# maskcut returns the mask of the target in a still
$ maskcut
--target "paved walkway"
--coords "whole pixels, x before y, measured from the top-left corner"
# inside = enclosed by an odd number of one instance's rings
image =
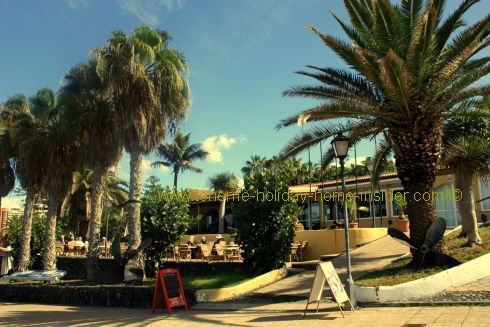
[[[487,277],[472,282],[462,286],[451,288],[431,297],[414,300],[412,302],[435,303],[443,304],[451,303],[466,304],[464,303],[479,304],[483,304],[487,305],[490,304],[490,271]]]
[[[352,272],[354,280],[364,274],[368,272],[387,265],[398,258],[410,252],[408,247],[403,245],[398,242],[393,240],[390,236],[386,236],[351,251]],[[250,297],[269,298],[288,300],[303,299],[308,297],[313,280],[314,270],[307,271],[288,277],[268,286],[262,288],[254,292]],[[346,268],[346,260],[345,254],[331,260],[343,282],[345,280]]]
[[[488,307],[455,306],[445,307],[403,307],[365,308],[352,313],[348,312],[344,319],[334,306],[322,303],[320,313],[312,312],[305,317],[301,314],[305,303],[277,304],[275,308],[254,306],[235,311],[203,310],[192,309],[188,311],[177,310],[171,316],[162,311],[152,314],[149,309],[108,308],[40,305],[36,304],[0,304],[0,326],[160,326],[289,326],[300,326],[304,327],[325,326],[360,326],[364,327],[375,326],[399,327],[404,326],[473,326],[490,326],[490,316],[488,312]]]

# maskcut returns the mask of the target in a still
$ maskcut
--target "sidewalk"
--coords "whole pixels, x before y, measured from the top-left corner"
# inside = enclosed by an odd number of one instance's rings
[[[427,298],[422,298],[410,302],[417,302],[427,304],[435,303],[440,304],[478,304],[490,305],[490,271],[487,277],[472,282],[462,286],[449,289],[434,296]]]
[[[351,250],[351,257],[352,273],[354,280],[364,274],[375,269],[385,266],[400,257],[409,253],[409,248],[394,240],[389,236],[385,236],[381,238],[358,248]],[[307,299],[313,280],[315,270],[302,272],[286,278],[268,286],[261,288],[249,296],[253,298],[272,299],[278,301],[286,301]],[[345,254],[335,258],[331,261],[335,267],[342,281],[345,281],[346,267],[346,261]]]
[[[347,312],[346,317],[342,318],[336,307],[321,304],[319,314],[312,311],[304,318],[300,310],[293,311],[295,304],[286,305],[282,304],[276,311],[260,307],[235,311],[203,310],[192,309],[188,311],[176,310],[171,316],[162,310],[152,314],[150,309],[106,308],[90,307],[56,306],[32,304],[0,304],[0,326],[158,326],[300,326],[304,327],[327,326],[360,326],[364,327],[375,326],[399,327],[404,326],[490,326],[490,315],[488,315],[488,307],[455,306],[449,307],[407,307],[385,308],[367,308],[359,310],[354,313]]]

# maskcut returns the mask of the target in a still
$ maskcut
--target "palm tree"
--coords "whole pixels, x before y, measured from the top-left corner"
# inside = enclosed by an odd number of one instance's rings
[[[66,109],[66,116],[70,117],[68,127],[80,140],[80,166],[89,168],[93,171],[92,184],[92,190],[90,196],[89,247],[87,265],[87,280],[97,280],[97,260],[99,252],[99,246],[103,200],[106,187],[108,169],[116,165],[122,154],[121,129],[122,124],[120,110],[111,100],[109,90],[106,83],[98,75],[96,62],[92,60],[87,63],[82,63],[74,67],[65,75],[63,84],[59,92],[59,100]]]
[[[352,25],[346,23],[332,13],[334,18],[348,36],[349,42],[321,33],[313,27],[308,28],[349,65],[350,69],[338,69],[309,66],[313,71],[303,71],[298,73],[318,80],[321,85],[292,87],[283,95],[307,97],[322,100],[321,104],[284,120],[278,124],[278,128],[317,121],[344,119],[341,124],[316,126],[292,139],[282,152],[284,156],[294,155],[342,131],[347,132],[352,145],[363,139],[384,135],[395,155],[397,171],[408,197],[407,211],[409,215],[413,245],[419,246],[423,243],[427,230],[436,216],[433,201],[414,201],[411,195],[415,192],[431,192],[440,155],[444,120],[456,115],[490,115],[472,109],[476,103],[484,102],[488,96],[489,88],[486,84],[473,85],[490,71],[489,57],[475,58],[488,44],[489,15],[455,35],[455,31],[463,25],[462,16],[478,0],[466,0],[450,15],[443,17],[444,1],[401,0],[400,5],[394,5],[388,0],[373,1],[343,0]],[[327,162],[333,158],[333,151],[328,150],[324,157]],[[435,245],[434,250],[442,249],[442,242]]]
[[[40,145],[42,135],[41,131],[46,122],[38,112],[36,117],[31,108],[28,98],[22,95],[17,95],[8,99],[4,105],[1,112],[1,120],[5,129],[4,135],[12,153],[12,159],[14,162],[16,176],[22,188],[26,190],[26,195],[23,222],[22,231],[22,236],[17,263],[17,270],[22,271],[28,269],[30,262],[31,228],[32,226],[32,214],[37,195],[41,192],[42,188],[44,172],[42,163],[44,159],[44,153],[43,149]]]
[[[265,157],[262,157],[258,155],[254,155],[249,159],[251,160],[247,160],[244,167],[242,167],[241,172],[245,175],[253,175],[254,173],[263,171],[266,167],[267,161]]]
[[[155,30],[147,25],[135,29],[131,35],[127,36],[121,31],[114,32],[112,37],[107,44],[94,52],[98,59],[98,67],[100,75],[111,85],[113,102],[121,109],[121,120],[124,125],[123,143],[126,151],[130,153],[130,183],[129,190],[131,202],[128,212],[129,245],[133,250],[141,244],[141,221],[140,217],[142,173],[142,157],[155,149],[168,132],[169,128],[173,128],[186,117],[190,103],[190,91],[186,75],[188,71],[186,61],[181,53],[167,47],[171,37],[167,32]],[[135,259],[143,267],[142,255]]]
[[[74,226],[77,226],[78,231],[81,220],[88,222],[90,219],[91,195],[93,179],[93,171],[87,168],[83,168],[76,171],[73,175],[73,183],[70,194],[70,209],[71,221]],[[107,173],[107,180],[105,194],[103,198],[107,199],[112,205],[119,206],[128,201],[128,183],[116,176],[113,171],[109,170]],[[87,230],[79,232],[80,235],[86,235]]]
[[[212,189],[220,196],[217,197],[221,200],[219,214],[219,233],[224,233],[224,220],[226,205],[227,197],[228,193],[236,192],[239,188],[239,181],[238,177],[234,174],[230,172],[225,172],[223,173],[219,173],[209,178],[209,184]]]
[[[2,198],[7,196],[14,187],[15,185],[15,173],[13,169],[10,161],[13,155],[9,137],[8,133],[8,122],[3,122],[1,112],[0,114],[0,207],[1,209]]]
[[[453,119],[446,123],[446,129],[442,164],[455,173],[455,186],[461,193],[461,199],[456,202],[461,220],[462,230],[462,234],[468,237],[467,246],[480,245],[483,243],[478,231],[477,220],[475,208],[475,200],[472,187],[472,183],[478,176],[486,176],[490,175],[490,144],[488,140],[490,137],[490,124],[488,120],[477,117],[464,117],[466,118]]]
[[[201,143],[190,144],[190,133],[185,135],[180,132],[177,132],[173,141],[165,144],[161,144],[156,150],[156,155],[162,160],[151,163],[153,167],[158,167],[162,166],[167,167],[171,167],[174,175],[174,189],[177,190],[177,185],[179,172],[183,172],[187,170],[198,173],[202,173],[201,169],[193,165],[193,161],[200,160],[205,160],[209,153],[205,151],[201,148]]]
[[[44,158],[40,164],[43,172],[43,188],[46,192],[48,200],[48,208],[46,220],[45,235],[43,250],[43,268],[46,270],[56,270],[56,253],[55,249],[56,239],[56,228],[58,213],[69,193],[71,186],[75,160],[78,148],[76,138],[70,135],[63,108],[58,103],[56,94],[51,89],[40,89],[35,96],[30,99],[31,109],[33,113],[38,119],[45,123],[39,128],[38,149],[43,149],[44,153]]]

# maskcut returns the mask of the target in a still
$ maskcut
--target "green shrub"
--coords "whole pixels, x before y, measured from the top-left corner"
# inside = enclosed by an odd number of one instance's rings
[[[41,256],[45,235],[45,227],[46,215],[33,215],[32,220],[30,251],[30,267],[34,266],[34,262]],[[6,232],[7,242],[12,248],[12,254],[15,260],[19,259],[18,258],[22,236],[23,218],[22,215],[14,215],[9,219],[9,223]],[[58,237],[61,233],[62,226],[57,224],[56,236]]]
[[[291,244],[294,237],[294,221],[300,211],[295,198],[288,193],[290,174],[285,170],[272,171],[268,169],[261,171],[249,176],[246,174],[244,182],[245,186],[242,195],[246,192],[254,198],[245,201],[241,196],[241,201],[233,206],[234,223],[237,229],[236,240],[244,246],[244,265],[249,272],[258,274],[281,268],[289,257]]]
[[[189,195],[185,192],[173,192],[169,187],[165,188],[158,185],[149,189],[142,198],[141,214],[142,222],[142,232],[143,238],[151,237],[153,241],[151,246],[147,248],[145,252],[149,260],[156,262],[161,262],[166,250],[172,245],[177,244],[184,233],[197,222],[198,218],[190,216],[189,203]]]

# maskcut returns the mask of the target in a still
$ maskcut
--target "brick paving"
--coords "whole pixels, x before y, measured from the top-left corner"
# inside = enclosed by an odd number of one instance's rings
[[[444,304],[455,303],[490,304],[490,273],[487,277],[477,280],[462,286],[452,288],[431,297],[419,299],[415,300],[415,302],[436,303]]]
[[[354,280],[364,274],[371,271],[389,264],[394,260],[409,253],[409,248],[393,240],[390,236],[386,236],[351,251],[352,272]],[[287,300],[302,299],[307,298],[313,281],[314,270],[299,273],[262,288],[251,294],[251,298],[268,298],[280,300]],[[345,281],[346,267],[346,261],[345,254],[333,259],[332,262],[336,269],[342,281]]]
[[[171,316],[162,311],[152,314],[150,309],[107,308],[91,307],[57,306],[33,304],[0,304],[0,326],[163,326],[167,327],[176,326],[298,326],[306,327],[325,326],[358,326],[365,327],[374,326],[401,327],[430,326],[434,327],[443,326],[490,326],[490,316],[488,312],[488,307],[478,306],[420,307],[396,307],[364,308],[353,313],[347,312],[344,319],[335,306],[321,304],[319,313],[312,311],[305,317],[301,314],[305,303],[279,304],[267,306],[249,304],[233,311],[221,311],[217,303],[215,309],[202,309],[192,308],[188,311],[176,310]]]

